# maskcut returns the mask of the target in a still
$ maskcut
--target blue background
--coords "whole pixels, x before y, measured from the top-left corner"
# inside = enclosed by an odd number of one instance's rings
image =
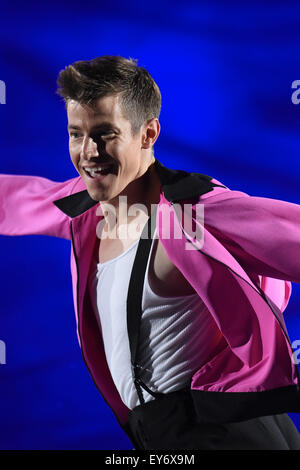
[[[284,1],[263,2],[253,1],[159,1],[143,2],[127,1],[93,2],[89,1],[11,2],[1,9],[0,32],[0,79],[5,81],[7,89],[6,104],[0,106],[0,172],[43,176],[60,182],[77,175],[68,157],[65,107],[55,93],[58,71],[76,60],[87,59],[106,54],[116,54],[139,59],[139,65],[146,67],[157,82],[162,93],[161,134],[155,148],[155,156],[169,167],[201,172],[215,177],[231,188],[244,191],[252,195],[269,197],[299,203],[300,106],[292,103],[292,81],[300,79],[299,38],[300,3]],[[0,365],[0,449],[131,449],[131,444],[95,387],[83,362],[76,336],[69,267],[70,243],[63,240],[34,236],[9,238],[1,236],[0,241],[1,264],[0,275],[0,339],[6,342],[6,364]],[[293,295],[285,314],[291,341],[300,339],[300,286],[293,283]],[[300,427],[300,418],[293,414],[294,422]]]

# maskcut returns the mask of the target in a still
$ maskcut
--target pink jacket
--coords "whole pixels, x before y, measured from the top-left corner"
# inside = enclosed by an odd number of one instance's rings
[[[159,236],[171,260],[180,270],[206,304],[226,340],[226,346],[209,362],[196,371],[191,382],[191,391],[199,416],[204,420],[219,422],[238,421],[256,416],[284,412],[300,411],[298,367],[293,362],[292,350],[282,314],[287,305],[291,292],[291,282],[300,282],[300,205],[261,197],[253,197],[238,191],[232,191],[206,175],[165,168],[156,158],[156,167],[161,180],[161,191],[156,218]],[[78,337],[84,360],[96,385],[125,431],[129,410],[122,402],[113,382],[107,365],[97,316],[93,311],[87,287],[87,280],[95,244],[100,245],[95,229],[102,217],[99,213],[99,204],[90,198],[80,176],[61,183],[34,176],[0,175],[0,235],[44,234],[67,239],[72,241],[71,268]],[[185,231],[184,221],[180,221],[175,211],[176,203],[183,204],[183,202],[192,204],[191,216],[201,229],[199,220],[195,217],[197,206],[204,204],[204,243]],[[174,213],[174,227],[185,235],[180,238],[166,238],[163,232],[170,210]],[[190,243],[193,250],[184,248]]]

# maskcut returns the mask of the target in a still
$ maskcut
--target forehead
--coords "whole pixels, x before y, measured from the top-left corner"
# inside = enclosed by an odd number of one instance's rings
[[[102,97],[95,101],[93,107],[80,103],[74,100],[69,100],[67,107],[68,124],[76,125],[81,127],[98,124],[102,122],[109,122],[112,124],[125,126],[130,125],[128,120],[123,115],[121,110],[119,97],[116,95],[109,95],[111,96]]]

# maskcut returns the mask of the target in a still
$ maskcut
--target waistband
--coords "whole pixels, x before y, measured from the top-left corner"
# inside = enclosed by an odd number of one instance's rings
[[[263,449],[267,450],[300,449],[300,436],[295,426],[286,414],[264,415],[250,419],[236,422],[205,422],[200,418],[195,405],[191,391],[186,389],[166,394],[146,403],[138,406],[129,412],[129,425],[133,438],[133,442],[137,450],[174,450],[178,449],[185,450],[207,450],[236,449],[248,450]]]
[[[209,445],[209,440],[214,435],[222,435],[226,432],[222,425],[216,424],[204,424],[199,422],[192,397],[189,389],[185,389],[174,392],[168,393],[146,403],[139,405],[129,412],[129,427],[134,439],[135,448],[144,450],[153,449],[195,449],[195,435],[202,436],[201,440],[206,449]]]

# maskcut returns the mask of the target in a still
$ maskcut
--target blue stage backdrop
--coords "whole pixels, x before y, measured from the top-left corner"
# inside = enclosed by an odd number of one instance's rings
[[[155,148],[155,156],[169,167],[205,173],[216,178],[232,189],[237,189],[252,195],[281,199],[299,204],[299,189],[300,107],[297,103],[297,91],[291,84],[300,77],[299,40],[300,5],[295,2],[221,1],[153,1],[149,4],[132,1],[93,2],[89,0],[66,2],[11,2],[1,7],[0,42],[0,78],[6,85],[1,84],[2,102],[0,106],[1,173],[37,175],[56,181],[63,181],[77,175],[69,159],[65,109],[63,103],[55,93],[57,73],[72,61],[115,54],[139,59],[139,65],[146,67],[157,82],[162,93],[161,134]],[[0,449],[132,449],[131,444],[97,390],[83,362],[77,339],[69,270],[70,242],[43,236],[9,237],[1,236],[0,241],[1,258],[0,281],[0,339],[6,345],[6,364],[0,364]],[[300,340],[300,287],[294,283],[292,297],[285,316],[291,341]],[[291,414],[298,428],[300,424],[298,415]]]

